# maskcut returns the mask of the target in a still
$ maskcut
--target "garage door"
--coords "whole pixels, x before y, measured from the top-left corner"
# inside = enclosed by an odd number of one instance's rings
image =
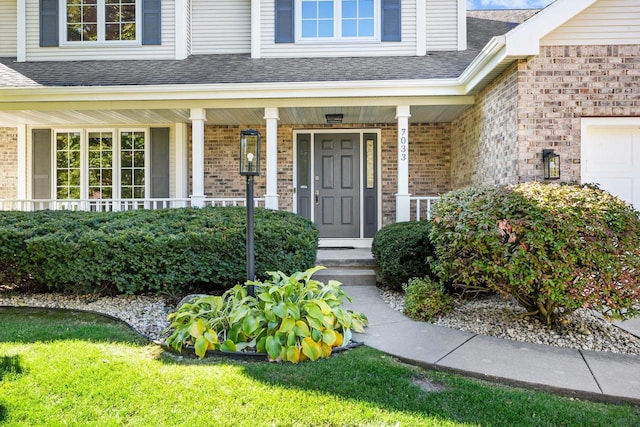
[[[640,210],[640,119],[583,119],[582,130],[581,176],[583,183],[597,183],[603,189],[634,205],[636,209]]]

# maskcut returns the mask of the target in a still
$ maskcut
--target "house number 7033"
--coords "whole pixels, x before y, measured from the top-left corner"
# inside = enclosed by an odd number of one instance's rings
[[[407,133],[407,129],[405,128],[401,128],[400,130],[399,147],[399,151],[400,161],[407,161],[408,155]]]

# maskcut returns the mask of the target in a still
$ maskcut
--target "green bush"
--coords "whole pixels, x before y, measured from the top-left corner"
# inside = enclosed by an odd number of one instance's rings
[[[313,361],[330,356],[334,347],[349,343],[353,331],[363,333],[368,320],[363,314],[342,308],[344,299],[350,300],[337,281],[330,281],[324,284],[311,278],[314,273],[324,267],[319,266],[288,276],[281,272],[270,272],[271,279],[264,282],[251,282],[255,287],[255,297],[248,296],[246,287],[238,285],[227,291],[221,296],[197,296],[169,315],[173,332],[167,339],[167,344],[180,351],[184,345],[192,345],[197,356],[204,357],[208,349],[231,352],[248,350],[267,354],[270,360],[296,363],[308,359]]]
[[[42,211],[33,213],[15,212],[2,212],[0,227],[0,267],[4,280],[15,283],[28,280],[54,291],[71,292],[117,292],[130,294],[144,292],[165,292],[177,295],[190,292],[195,288],[213,289],[229,288],[246,280],[246,210],[240,206],[223,208],[146,210],[107,213]],[[315,264],[318,240],[317,227],[306,219],[289,212],[255,209],[255,252],[257,278],[267,278],[266,271],[277,269],[287,272],[299,271]]]
[[[640,236],[639,214],[630,205],[595,187],[557,184],[528,183],[498,188],[470,188],[446,194],[435,207],[431,237],[436,249],[438,264],[437,270],[443,280],[465,287],[487,287],[504,295],[511,295],[532,315],[549,324],[579,308],[593,308],[611,317],[622,318],[635,315],[638,311],[633,306],[640,302],[640,288],[638,284]]]
[[[371,250],[376,261],[376,271],[382,283],[394,289],[400,290],[403,284],[414,277],[434,276],[430,267],[430,262],[435,253],[434,248],[429,237],[432,224],[428,221],[413,221],[396,223],[385,226],[377,232],[372,242]]]
[[[415,320],[420,320],[433,321],[436,316],[452,312],[454,307],[454,301],[453,297],[447,294],[443,285],[434,281],[428,277],[423,278],[412,278],[402,287],[405,291],[405,306],[404,313],[411,318]]]

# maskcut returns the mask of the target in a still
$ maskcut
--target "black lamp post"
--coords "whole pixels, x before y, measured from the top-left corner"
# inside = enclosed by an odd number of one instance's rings
[[[241,130],[240,137],[240,175],[246,176],[246,209],[247,213],[246,230],[247,281],[251,281],[255,280],[255,262],[254,239],[254,177],[260,175],[260,141],[261,137],[259,132],[253,129]],[[247,293],[251,296],[255,296],[254,285],[249,285]]]
[[[544,149],[543,152],[544,179],[560,179],[560,155],[555,153],[554,150],[548,149]]]

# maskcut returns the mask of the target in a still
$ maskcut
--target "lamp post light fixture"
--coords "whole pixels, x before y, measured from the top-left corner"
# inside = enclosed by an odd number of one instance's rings
[[[544,179],[560,179],[560,155],[555,153],[554,150],[548,149],[544,149],[543,152]]]
[[[246,176],[246,209],[247,213],[246,228],[246,248],[247,270],[247,281],[254,281],[256,277],[255,272],[254,221],[254,177],[260,175],[260,146],[261,134],[256,130],[250,129],[240,131],[240,176]],[[255,290],[253,285],[248,285],[248,294],[255,297]]]

